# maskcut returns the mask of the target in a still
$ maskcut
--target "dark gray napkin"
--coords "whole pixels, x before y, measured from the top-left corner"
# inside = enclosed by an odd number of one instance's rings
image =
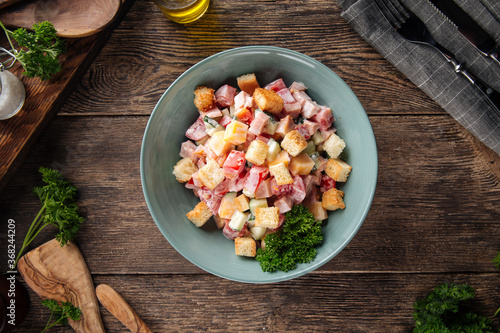
[[[491,106],[480,92],[462,75],[456,73],[453,66],[440,54],[432,48],[408,42],[396,32],[385,18],[373,0],[337,0],[343,9],[342,15],[355,30],[383,56],[411,80],[415,84],[440,105],[457,121],[487,146],[500,155],[500,114]],[[473,45],[454,28],[434,7],[424,0],[400,0],[414,13],[424,21],[438,42],[453,52],[458,60],[466,65],[468,70],[496,90],[500,92],[500,66],[493,60],[482,56]],[[455,0],[465,11],[500,43],[500,7],[497,0]]]

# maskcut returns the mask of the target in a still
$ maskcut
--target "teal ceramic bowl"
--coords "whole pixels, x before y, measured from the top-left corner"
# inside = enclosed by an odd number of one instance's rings
[[[232,49],[216,54],[201,61],[189,69],[173,82],[160,99],[153,111],[144,133],[141,152],[141,178],[145,199],[153,219],[168,242],[185,258],[200,268],[217,276],[231,280],[248,283],[272,283],[296,278],[316,269],[334,258],[350,242],[361,226],[368,212],[375,192],[378,168],[377,149],[373,131],[365,111],[355,95],[343,80],[327,67],[315,60],[300,53],[286,49],[266,46],[252,46]],[[313,262],[299,265],[296,269],[288,272],[264,273],[255,259],[235,255],[234,242],[225,238],[211,219],[201,228],[197,228],[186,218],[186,214],[199,202],[198,198],[172,175],[173,166],[178,162],[181,143],[186,140],[185,131],[199,117],[193,102],[194,96],[193,92],[199,84],[216,88],[226,83],[236,86],[236,76],[255,72],[259,82],[265,84],[282,77],[288,86],[294,81],[303,82],[308,88],[307,93],[320,104],[330,106],[336,119],[335,126],[339,135],[347,143],[343,155],[345,159],[353,168],[348,180],[341,188],[345,193],[346,209],[330,212],[328,220],[323,222],[324,242],[318,249],[317,256]]]

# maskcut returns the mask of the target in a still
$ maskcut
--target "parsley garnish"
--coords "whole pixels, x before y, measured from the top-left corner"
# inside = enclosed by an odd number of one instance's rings
[[[286,272],[290,270],[295,269],[297,264],[311,262],[316,256],[316,247],[322,243],[323,237],[321,226],[321,221],[317,221],[307,208],[301,205],[295,205],[289,212],[285,213],[285,221],[283,225],[277,232],[270,234],[265,237],[265,250],[258,249],[256,258],[264,272],[274,272],[278,270]]]
[[[63,302],[59,306],[58,302],[52,299],[46,299],[41,301],[41,304],[45,306],[51,310],[51,314],[45,328],[43,329],[42,333],[55,326],[56,325],[68,325],[68,318],[69,318],[75,321],[80,320],[81,316],[81,311],[79,308],[72,305],[71,302]]]
[[[444,332],[453,333],[466,332],[475,333],[486,332],[496,332],[491,326],[491,321],[489,318],[480,316],[474,313],[467,311],[465,307],[461,306],[463,302],[474,298],[474,289],[467,284],[459,285],[444,283],[439,285],[424,299],[415,302],[414,307],[416,311],[413,315],[415,322],[414,333],[433,332]]]
[[[56,236],[62,247],[75,237],[84,218],[80,216],[78,208],[75,199],[77,189],[56,170],[48,168],[42,167],[39,170],[42,175],[42,179],[47,185],[34,188],[34,192],[40,199],[42,206],[31,225],[26,235],[20,251],[17,257],[14,265],[16,265],[24,251],[44,227],[50,225],[56,226],[59,231]]]
[[[19,28],[13,31],[9,30],[0,22],[0,27],[4,30],[11,48],[10,50],[2,50],[14,59],[7,67],[11,67],[16,59],[21,64],[25,71],[24,74],[28,77],[38,77],[44,80],[48,80],[54,74],[61,70],[61,65],[59,61],[59,56],[66,52],[66,45],[65,41],[57,36],[57,32],[52,23],[46,21],[33,24],[32,32],[30,32],[23,28]],[[14,45],[12,39],[16,41],[20,48],[18,50]]]

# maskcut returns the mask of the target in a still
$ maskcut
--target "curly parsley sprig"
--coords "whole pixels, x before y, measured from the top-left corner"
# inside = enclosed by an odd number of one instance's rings
[[[41,167],[39,170],[42,175],[42,180],[48,185],[35,187],[33,191],[39,198],[42,206],[31,225],[25,237],[24,241],[15,261],[14,268],[27,247],[46,226],[51,225],[57,227],[59,231],[56,236],[62,247],[75,237],[84,219],[79,213],[79,209],[76,203],[76,194],[77,188],[64,178],[57,170]]]
[[[463,302],[474,298],[474,292],[473,288],[466,284],[458,285],[451,283],[442,283],[433,289],[425,299],[418,300],[413,306],[416,311],[413,315],[415,322],[415,326],[414,333],[434,332],[453,333],[471,332],[472,333],[493,333],[497,331],[492,328],[490,319],[467,311],[467,308],[463,306]]]
[[[301,205],[295,205],[289,212],[285,213],[285,221],[282,227],[277,232],[270,234],[265,237],[265,250],[258,249],[256,258],[264,272],[274,272],[280,270],[286,272],[290,270],[295,269],[297,264],[311,262],[316,256],[316,247],[323,242],[322,225],[321,221],[317,221],[307,208]]]
[[[53,327],[57,325],[68,325],[68,318],[75,321],[80,320],[81,316],[81,310],[77,307],[73,306],[71,302],[62,302],[61,305],[56,301],[52,299],[46,299],[41,301],[41,304],[45,306],[51,310],[51,314],[45,328],[43,329],[42,333]]]
[[[28,77],[38,77],[43,80],[48,80],[55,74],[61,70],[61,65],[58,57],[66,52],[66,45],[65,41],[57,36],[57,32],[52,23],[46,21],[33,24],[32,32],[23,28],[19,28],[13,31],[7,29],[0,20],[0,26],[6,34],[11,50],[3,49],[5,53],[19,62],[25,70],[24,74]],[[18,43],[19,49],[14,46],[13,39]],[[15,61],[12,61],[7,67],[11,67]]]

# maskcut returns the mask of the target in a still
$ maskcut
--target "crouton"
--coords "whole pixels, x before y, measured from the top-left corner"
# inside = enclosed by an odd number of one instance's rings
[[[212,212],[208,206],[204,201],[200,201],[194,208],[194,209],[186,214],[187,218],[194,224],[198,227],[202,227],[212,216]]]
[[[307,153],[303,152],[298,155],[294,157],[292,157],[290,163],[289,168],[290,172],[294,175],[309,175],[311,171],[315,165],[315,163]]]
[[[271,174],[275,177],[277,185],[282,185],[291,184],[294,182],[292,177],[288,169],[284,163],[282,162],[268,167]]]
[[[224,180],[225,176],[223,171],[220,167],[215,160],[209,160],[206,165],[199,169],[198,173],[198,177],[205,186],[211,190],[212,190]]]
[[[243,194],[240,195],[234,199],[234,204],[235,204],[238,211],[243,212],[249,210],[249,198]]]
[[[195,96],[194,103],[198,110],[202,111],[203,112],[208,110],[212,108],[215,104],[215,93],[214,89],[203,86],[199,86],[194,92]]]
[[[253,94],[256,88],[260,88],[260,86],[254,73],[250,73],[252,74],[247,74],[237,77],[237,83],[239,87],[242,91],[244,91],[250,95],[254,95]]]
[[[333,179],[338,182],[346,182],[350,172],[353,169],[350,165],[343,161],[339,159],[328,159],[325,171],[327,175],[331,177]]]
[[[263,165],[266,160],[269,147],[267,144],[260,140],[255,140],[250,143],[250,144],[245,155],[245,159],[250,162],[256,165]]]
[[[256,244],[255,240],[251,237],[238,237],[234,239],[235,247],[235,251],[236,255],[250,257],[255,257],[256,255]]]
[[[293,131],[288,132],[285,136],[281,143],[281,147],[287,151],[291,156],[296,156],[300,154],[307,146],[307,142],[303,136],[296,130],[291,130]]]
[[[253,97],[255,102],[260,110],[271,113],[276,114],[280,113],[284,106],[284,102],[282,98],[274,91],[262,88],[257,88],[254,92]]]
[[[197,167],[190,158],[182,158],[184,159],[179,160],[175,166],[174,167],[173,173],[177,180],[182,183],[187,182],[191,179],[193,174],[198,171]]]
[[[330,157],[331,158],[335,159],[339,157],[345,147],[345,143],[339,136],[334,133],[332,133],[329,137],[323,144],[323,149],[327,152]]]
[[[311,214],[313,215],[315,219],[320,221],[324,220],[328,218],[328,214],[326,209],[322,206],[322,202],[316,201],[315,202],[307,205],[306,206]]]
[[[260,227],[264,227],[272,229],[275,229],[279,227],[279,207],[258,207],[255,211],[255,226]]]
[[[343,209],[345,208],[345,204],[343,200],[344,194],[343,192],[335,188],[333,188],[323,193],[322,200],[322,207],[328,210],[332,210]]]

